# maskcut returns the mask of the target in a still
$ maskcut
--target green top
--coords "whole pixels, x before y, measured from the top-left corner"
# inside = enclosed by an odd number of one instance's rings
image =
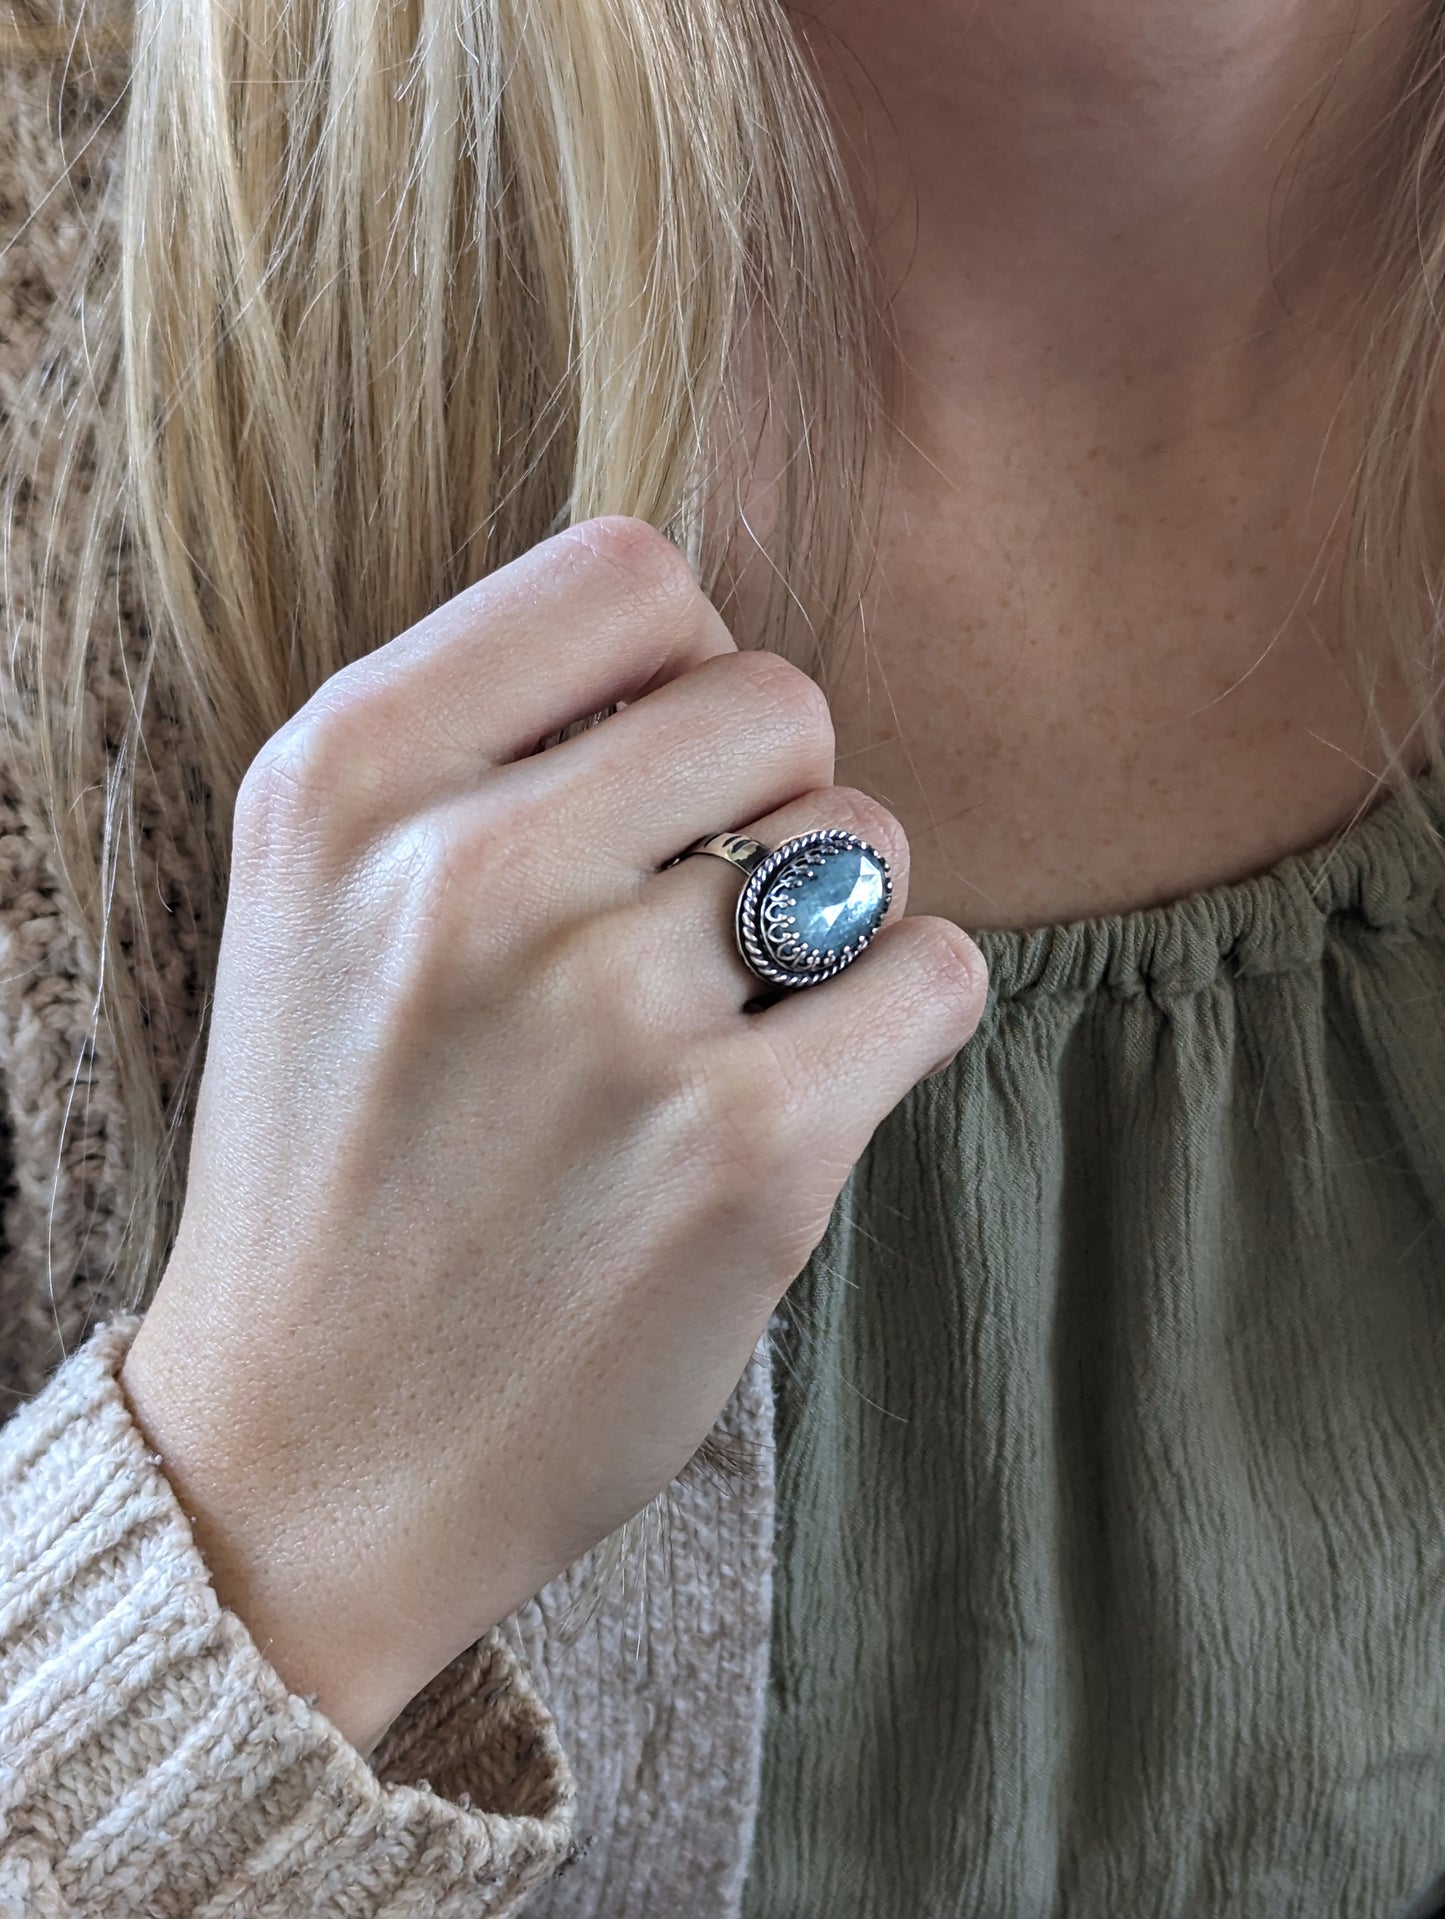
[[[1428,823],[1392,794],[1335,847],[1166,907],[983,939],[993,983],[981,1031],[945,1074],[915,1089],[883,1124],[843,1192],[822,1245],[784,1303],[778,1353],[779,1526],[773,1685],[747,1919],[1392,1919],[1445,1865],[1445,858],[1445,792],[1422,780]]]

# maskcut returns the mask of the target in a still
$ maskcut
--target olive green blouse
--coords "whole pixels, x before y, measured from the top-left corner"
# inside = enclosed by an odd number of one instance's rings
[[[747,1919],[1393,1919],[1445,1868],[1445,852],[1445,792],[1430,777],[1417,783],[1427,818],[1392,794],[1332,847],[1165,907],[982,940],[993,982],[981,1030],[945,1073],[915,1089],[884,1123],[840,1198],[824,1242],[785,1302],[777,1352],[780,1490],[774,1669]]]

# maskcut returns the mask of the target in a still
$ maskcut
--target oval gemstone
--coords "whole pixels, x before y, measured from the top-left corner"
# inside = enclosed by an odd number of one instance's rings
[[[792,926],[788,930],[794,938],[832,959],[875,928],[883,913],[884,879],[879,865],[868,853],[856,848],[831,849],[814,865],[784,867],[770,888],[793,894]]]

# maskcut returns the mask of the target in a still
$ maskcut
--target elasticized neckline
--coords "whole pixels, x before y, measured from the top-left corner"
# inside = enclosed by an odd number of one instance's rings
[[[1109,991],[1120,995],[1194,992],[1209,986],[1223,973],[1233,977],[1276,973],[1319,964],[1328,941],[1346,929],[1398,929],[1445,915],[1445,776],[1431,768],[1410,782],[1424,811],[1391,786],[1352,826],[1310,851],[1291,855],[1257,876],[1198,892],[1171,903],[1030,929],[974,933],[990,969],[990,1000]]]

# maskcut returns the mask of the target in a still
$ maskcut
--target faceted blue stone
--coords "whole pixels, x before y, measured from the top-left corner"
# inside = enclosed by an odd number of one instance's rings
[[[832,958],[875,928],[883,912],[884,881],[881,869],[870,855],[858,849],[841,848],[828,851],[820,862],[799,874],[796,869],[785,868],[775,883],[796,896],[791,930],[797,938]]]

